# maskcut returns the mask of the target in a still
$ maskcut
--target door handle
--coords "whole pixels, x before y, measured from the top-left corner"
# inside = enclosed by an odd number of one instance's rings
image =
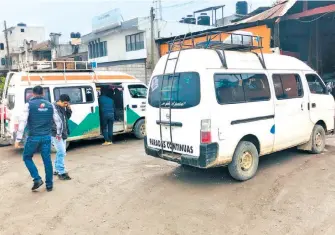
[[[94,113],[94,108],[95,107],[91,106],[91,113]]]
[[[316,103],[312,103],[311,107],[314,108],[316,108]]]
[[[304,109],[304,104],[302,102],[301,107],[302,112]]]

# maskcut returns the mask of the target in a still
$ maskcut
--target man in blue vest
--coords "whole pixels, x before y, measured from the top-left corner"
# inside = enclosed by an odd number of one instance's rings
[[[35,152],[40,149],[45,169],[46,177],[46,187],[48,192],[52,191],[53,187],[53,168],[51,158],[51,136],[53,121],[54,121],[57,127],[57,138],[61,140],[62,128],[62,122],[56,111],[54,106],[49,102],[43,98],[44,94],[42,86],[37,86],[33,88],[33,97],[29,102],[25,104],[23,113],[20,118],[19,127],[16,138],[15,147],[18,148],[19,144],[22,140],[24,131],[27,126],[28,136],[25,145],[23,155],[23,159],[27,167],[34,182],[32,189],[34,191],[44,184],[38,172],[38,170],[32,159]]]

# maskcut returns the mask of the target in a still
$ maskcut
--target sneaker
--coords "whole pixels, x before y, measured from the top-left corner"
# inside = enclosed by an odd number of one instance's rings
[[[32,189],[31,188],[32,191],[36,190],[44,184],[45,183],[41,180],[34,182]]]
[[[49,192],[53,191],[53,187],[48,187],[46,188],[47,192]]]
[[[55,171],[53,174],[55,176],[57,176],[59,173]]]
[[[112,142],[107,142],[106,140],[106,142],[101,145],[103,146],[107,146],[112,145]]]
[[[58,176],[60,180],[71,180],[71,177],[67,174],[69,173],[65,173],[63,174],[59,174]]]

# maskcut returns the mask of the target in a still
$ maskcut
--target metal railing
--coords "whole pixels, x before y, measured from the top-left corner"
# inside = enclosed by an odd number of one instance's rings
[[[194,35],[185,35],[185,37],[177,37],[173,40],[167,42],[169,50],[168,53],[176,51],[192,49],[212,49],[218,52],[218,56],[219,55],[224,67],[228,68],[225,61],[225,55],[224,51],[228,50],[233,51],[254,52],[260,61],[260,62],[265,70],[265,63],[262,48],[263,50],[263,38],[259,36],[243,34],[233,33],[218,31],[213,31]],[[195,40],[200,38],[200,37],[205,39],[203,41]],[[259,51],[259,55],[254,51]]]
[[[33,61],[25,63],[21,63],[19,67],[19,70],[24,71],[60,71],[64,72],[68,71],[72,71],[81,70],[79,71],[88,70],[93,70],[92,65],[90,62],[86,61]]]

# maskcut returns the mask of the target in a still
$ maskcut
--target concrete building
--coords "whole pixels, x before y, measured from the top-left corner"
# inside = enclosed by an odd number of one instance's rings
[[[32,57],[29,61],[62,61],[66,60],[83,61],[87,60],[87,46],[80,43],[80,38],[77,38],[77,40],[72,40],[67,43],[60,43],[60,39],[61,35],[60,33],[50,33],[50,39],[34,45],[31,50]]]
[[[3,34],[0,34],[0,74],[6,71],[7,71],[6,64],[6,47],[5,38]]]
[[[235,21],[240,19],[244,17],[244,15],[237,14],[233,14],[233,15],[228,16],[217,20],[217,26],[220,27],[229,25]]]
[[[34,42],[41,42],[45,40],[45,31],[44,27],[28,26],[24,23],[20,23],[15,26],[8,28],[7,31],[8,38],[9,50],[11,61],[11,68],[15,70],[19,68],[19,64],[25,62],[27,59],[28,55],[27,51],[32,48]]]
[[[104,22],[103,27],[97,29],[93,23],[91,34],[83,35],[82,42],[88,46],[89,62],[96,62],[98,69],[105,70],[121,71],[127,73],[136,77],[142,81],[147,83],[150,77],[155,64],[159,57],[158,48],[154,42],[154,51],[151,50],[151,22],[149,17],[145,17],[141,18],[137,18],[126,21],[109,20]],[[154,25],[154,39],[170,37],[178,35],[202,30],[211,28],[213,27],[207,26],[193,25],[176,22],[171,22],[160,20],[155,20]],[[102,19],[105,17],[101,16],[99,17]],[[153,61],[151,61],[152,56],[153,54]]]

